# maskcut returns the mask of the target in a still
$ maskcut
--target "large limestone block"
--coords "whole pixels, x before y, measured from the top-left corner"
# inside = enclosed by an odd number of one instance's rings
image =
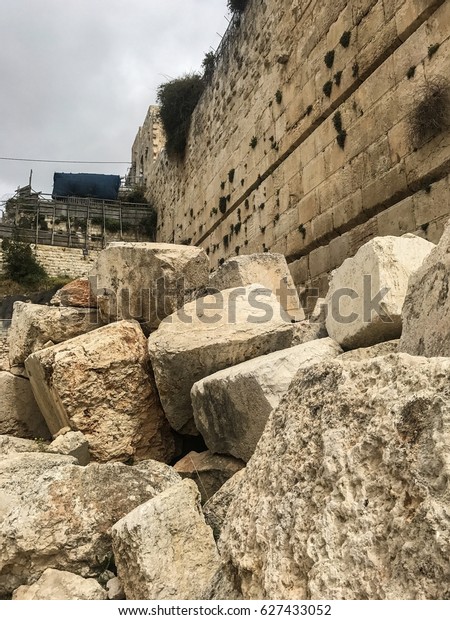
[[[339,361],[364,361],[368,359],[386,355],[393,353],[397,353],[398,351],[399,339],[379,343],[370,347],[356,349],[344,352],[339,357]]]
[[[314,322],[306,320],[305,321],[301,321],[293,323],[294,332],[292,346],[293,346],[314,340],[327,337],[328,335],[324,323]]]
[[[30,383],[27,379],[16,376],[8,372],[0,372],[0,434],[32,439],[36,438],[49,439],[51,436],[48,428],[35,399],[31,388]]]
[[[409,277],[421,266],[424,260],[435,246],[427,241],[410,234],[400,237],[378,237],[370,241],[360,248],[354,257],[346,259],[342,265],[334,271],[326,298],[328,307],[326,321],[327,333],[345,349],[367,347],[382,341],[400,338],[402,324],[401,313],[407,290]]]
[[[450,419],[450,359],[412,357],[405,354],[391,354],[361,362],[341,362],[337,359],[299,372],[286,396],[271,416],[253,457],[247,466],[242,484],[228,511],[219,546],[224,563],[223,575],[234,579],[245,598],[298,599],[439,599],[448,597],[450,578],[450,489],[449,485]]]
[[[219,558],[211,528],[206,525],[200,506],[200,495],[194,481],[186,480],[168,489],[152,500],[138,507],[114,525],[112,530],[114,555],[118,571],[127,599],[150,600],[171,600],[175,599],[188,600],[200,599],[214,577],[219,564]]]
[[[415,355],[431,356],[450,356],[450,300],[449,289],[450,267],[450,221],[446,227],[439,243],[428,256],[421,267],[411,276],[402,314],[403,322],[403,328],[399,346],[399,350]]]
[[[97,308],[97,301],[92,292],[89,280],[86,276],[85,278],[79,278],[67,284],[57,291],[50,301],[51,305],[68,307]]]
[[[87,579],[66,571],[61,571],[49,568],[47,568],[37,582],[29,586],[21,586],[13,592],[12,600],[107,600],[107,592],[101,587],[97,581],[91,578]]]
[[[33,583],[48,568],[67,570],[85,577],[94,577],[101,574],[112,559],[111,526],[133,509],[179,481],[180,477],[169,466],[153,461],[142,462],[135,466],[129,466],[121,463],[93,464],[83,467],[76,465],[72,457],[41,453],[27,453],[0,460],[0,597],[9,595],[20,585]]]
[[[285,258],[282,254],[265,253],[261,254],[244,255],[230,258],[210,276],[210,286],[218,290],[222,290],[255,284],[260,284],[275,293],[282,307],[296,320],[303,320],[305,316],[300,304],[300,300]]]
[[[209,274],[209,260],[204,250],[193,246],[178,245],[162,243],[135,243],[113,242],[100,253],[96,265],[90,273],[90,281],[103,318],[107,321],[132,318],[147,324],[152,329],[157,328],[161,320],[181,307],[195,292],[208,284]]]
[[[136,321],[121,321],[33,354],[26,361],[26,367],[35,396],[53,435],[65,427],[82,432],[88,441],[92,458],[99,461],[140,459],[151,458],[166,462],[173,458],[175,449],[172,434],[160,404],[150,367],[146,339]]]
[[[55,344],[60,343],[77,336],[92,331],[100,326],[96,310],[77,308],[61,308],[15,301],[9,337],[9,358],[11,366],[23,366],[25,359],[32,353],[41,349],[49,342]]]
[[[203,513],[207,524],[212,528],[214,537],[216,541],[219,539],[228,511],[232,501],[237,494],[241,484],[245,475],[245,468],[239,471],[223,484],[220,488],[203,506]]]
[[[343,351],[331,338],[325,338],[259,357],[213,374],[194,384],[191,394],[196,425],[203,437],[208,448],[214,452],[230,454],[245,461],[250,459],[263,432],[269,416],[287,391],[299,368],[304,368],[335,358]]]
[[[243,461],[227,455],[214,454],[209,451],[199,453],[194,451],[191,451],[174,465],[175,471],[183,478],[192,479],[197,485],[201,494],[201,498],[202,504],[210,500],[215,493],[232,477],[246,465]]]
[[[190,394],[191,388],[195,382],[217,371],[263,354],[290,347],[294,328],[272,292],[257,285],[234,289],[230,289],[198,299],[164,320],[157,331],[151,335],[148,341],[149,351],[160,397],[166,415],[171,425],[175,430],[188,434],[197,432],[194,425]]]

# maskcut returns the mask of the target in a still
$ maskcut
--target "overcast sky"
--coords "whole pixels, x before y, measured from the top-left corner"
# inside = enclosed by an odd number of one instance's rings
[[[0,39],[1,43],[0,62],[0,116],[2,123],[0,134],[0,157],[64,160],[129,162],[132,143],[150,104],[155,103],[157,86],[163,82],[199,68],[205,52],[216,48],[227,25],[226,0],[1,0]],[[33,171],[32,186],[36,191],[51,192],[54,172],[98,172],[125,175],[128,164],[100,165],[48,164],[0,160],[0,200],[13,194],[16,188],[27,184],[31,167]]]

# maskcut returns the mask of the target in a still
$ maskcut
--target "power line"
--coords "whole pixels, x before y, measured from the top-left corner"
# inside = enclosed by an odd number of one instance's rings
[[[15,161],[31,162],[52,163],[57,163],[80,164],[130,164],[133,162],[127,161],[90,161],[68,160],[61,160],[39,159],[22,158],[4,157],[0,157],[0,160]]]

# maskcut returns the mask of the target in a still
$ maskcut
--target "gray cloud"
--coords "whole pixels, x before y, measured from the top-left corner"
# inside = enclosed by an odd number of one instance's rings
[[[63,0],[3,0],[0,36],[1,41],[0,82],[3,86],[0,101],[0,116],[2,123],[0,138],[0,157],[13,157],[105,161],[128,161],[134,137],[145,116],[148,105],[155,102],[157,86],[165,80],[199,68],[205,51],[217,47],[226,24],[226,0]],[[29,170],[33,167],[33,188],[39,191],[51,192],[53,171],[96,172],[124,174],[127,166],[45,164],[0,161],[0,199],[28,182]]]

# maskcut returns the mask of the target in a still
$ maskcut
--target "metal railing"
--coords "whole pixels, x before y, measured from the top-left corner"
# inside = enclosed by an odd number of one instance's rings
[[[83,248],[87,250],[91,248],[104,248],[109,241],[117,240],[144,241],[153,241],[155,232],[153,209],[146,204],[75,197],[54,200],[50,198],[32,196],[9,201],[0,223],[0,238],[12,238],[29,243],[67,247]]]

